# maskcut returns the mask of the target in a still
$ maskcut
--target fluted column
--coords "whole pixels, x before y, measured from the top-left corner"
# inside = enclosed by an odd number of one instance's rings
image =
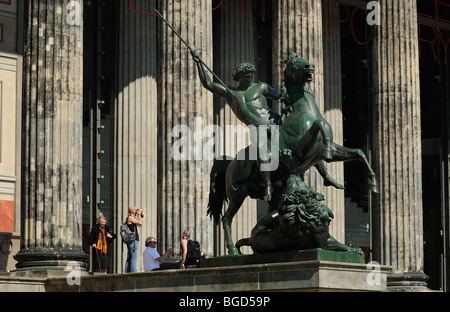
[[[157,43],[156,39],[158,18],[150,15],[128,10],[129,0],[120,0],[119,4],[117,64],[117,77],[116,84],[117,96],[115,100],[115,167],[115,188],[116,226],[117,230],[128,215],[128,207],[133,206],[144,208],[144,225],[139,229],[140,241],[140,251],[144,250],[145,238],[149,236],[156,237],[157,233],[157,127]],[[120,239],[117,242],[117,269],[119,273],[124,269],[127,249]],[[133,9],[144,12],[151,12],[155,7],[156,0],[134,0]],[[138,272],[142,265],[138,263]]]
[[[179,39],[166,25],[160,23],[160,47],[159,56],[160,72],[159,85],[158,166],[160,170],[158,174],[158,239],[160,251],[173,246],[175,255],[180,255],[180,241],[182,232],[187,228],[192,232],[191,237],[202,244],[202,249],[209,255],[213,255],[213,243],[212,222],[206,214],[209,194],[209,173],[213,162],[206,160],[200,155],[195,153],[194,145],[202,147],[207,140],[202,140],[201,129],[213,123],[213,95],[203,87],[198,76],[197,67],[188,50]],[[212,8],[211,1],[159,0],[160,12],[174,28],[201,56],[203,61],[212,67]],[[175,159],[171,149],[176,141],[190,138],[192,143],[186,159]],[[186,137],[188,128],[191,134]],[[185,130],[181,135],[179,130]]]
[[[287,59],[289,52],[295,52],[301,57],[306,59],[315,66],[314,80],[306,85],[314,96],[321,113],[325,116],[324,93],[324,76],[322,18],[322,1],[312,0],[302,0],[296,1],[280,0],[273,3],[274,16],[273,25],[274,29],[273,52],[273,63],[274,67],[273,80],[275,85],[279,86],[282,82],[285,65],[281,63],[280,59]],[[312,168],[305,173],[305,182],[311,187],[320,193],[325,194],[325,189],[322,178],[315,168]],[[325,203],[331,210],[335,210],[333,198],[327,197]]]
[[[324,76],[323,61],[322,7],[321,1],[313,0],[302,0],[296,1],[280,0],[274,1],[273,8],[274,12],[273,31],[274,36],[273,45],[273,64],[274,68],[273,77],[274,85],[279,86],[282,82],[285,65],[281,63],[280,59],[287,59],[289,52],[296,52],[299,56],[308,60],[311,64],[315,65],[315,71],[314,80],[308,86],[315,98],[318,105],[322,112],[324,107],[323,74]]]
[[[388,287],[422,288],[426,286],[426,277],[423,271],[423,230],[422,209],[421,150],[420,99],[417,11],[416,3],[404,0],[381,0],[381,25],[376,27],[373,50],[374,76],[373,92],[374,96],[374,143],[375,161],[380,184],[380,194],[376,198],[373,214],[374,226],[373,240],[374,244],[374,259],[386,265],[391,265],[393,272],[388,279]]]
[[[324,67],[324,112],[323,117],[328,121],[332,128],[334,142],[343,146],[343,125],[342,102],[342,83],[341,60],[341,51],[340,22],[331,19],[328,24],[324,23],[324,28],[323,33],[324,37],[323,42],[324,53],[323,57]],[[337,189],[333,187],[326,187],[324,191],[325,198],[327,203],[332,210],[335,217],[331,223],[330,229],[330,233],[334,238],[343,243],[345,242],[345,198],[344,190]],[[344,162],[326,163],[327,169],[331,177],[344,186]],[[327,10],[327,16],[339,16],[339,4],[326,1],[323,10]]]
[[[222,5],[217,13],[217,19],[215,22],[217,26],[217,30],[214,35],[214,72],[228,85],[235,85],[236,83],[232,77],[232,73],[241,63],[245,62],[257,65],[255,46],[254,21],[253,7],[249,6],[248,11],[244,12],[238,1],[229,1]],[[214,95],[214,124],[219,125],[223,131],[224,134],[221,154],[233,157],[243,148],[250,145],[249,137],[244,133],[245,125],[235,116],[230,107],[223,98]],[[242,238],[249,237],[252,229],[257,221],[257,201],[253,199],[247,198],[233,220],[232,227],[232,235],[235,242]],[[219,236],[218,254],[226,254],[227,250],[223,236],[223,232],[220,228],[217,232]],[[242,253],[251,253],[251,249],[243,246]],[[236,130],[236,132],[226,131],[227,129]],[[256,72],[255,80],[256,82],[258,74]],[[224,209],[227,209],[226,203]]]
[[[58,0],[54,1],[31,0],[27,2],[28,7],[26,20],[25,41],[23,101],[23,146],[21,213],[21,251],[15,256],[18,269],[64,269],[69,261],[78,261],[81,267],[86,256],[82,250],[81,230],[82,194],[82,138],[83,90],[83,25],[70,25],[67,21],[67,1]],[[79,1],[81,9],[83,2]]]

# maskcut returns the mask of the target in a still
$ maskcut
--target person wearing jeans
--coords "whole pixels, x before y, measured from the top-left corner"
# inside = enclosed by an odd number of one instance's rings
[[[139,236],[137,228],[143,226],[143,208],[138,209],[132,205],[128,210],[129,214],[127,220],[127,224],[131,231],[136,232],[136,238],[134,241],[127,245],[128,249],[127,258],[125,268],[125,273],[130,273],[137,272],[137,264],[139,248]]]
[[[139,240],[135,240],[132,242],[127,246],[128,248],[127,258],[125,268],[125,272],[128,273],[132,273],[137,272],[137,263],[139,247]]]

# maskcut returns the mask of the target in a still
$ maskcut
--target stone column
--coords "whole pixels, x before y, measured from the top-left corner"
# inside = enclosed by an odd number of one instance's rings
[[[274,30],[273,51],[273,64],[274,68],[273,77],[274,85],[279,86],[283,78],[283,73],[285,66],[280,60],[288,58],[288,52],[296,52],[301,57],[309,60],[311,64],[315,65],[316,72],[313,80],[308,86],[312,92],[321,111],[323,111],[324,105],[323,77],[324,73],[323,62],[323,54],[322,13],[322,8],[321,1],[311,0],[302,0],[296,1],[280,0],[273,3],[274,16],[273,25]]]
[[[374,259],[384,265],[392,265],[392,273],[388,278],[388,287],[413,289],[426,287],[426,277],[423,271],[423,231],[422,208],[421,149],[420,95],[417,14],[416,2],[403,0],[381,0],[381,25],[376,27],[373,50],[374,78],[373,92],[374,98],[374,146],[375,162],[380,184],[380,193],[375,202],[373,210],[374,230],[373,237],[374,247]]]
[[[324,88],[323,45],[322,22],[322,9],[321,1],[309,0],[292,1],[284,0],[274,1],[273,7],[274,12],[273,29],[274,27],[273,53],[273,62],[274,70],[273,77],[274,85],[279,86],[282,82],[285,65],[281,63],[281,59],[287,59],[289,52],[295,52],[301,57],[306,59],[315,66],[314,80],[308,86],[315,98],[317,104],[321,112],[324,113]],[[305,182],[320,193],[324,193],[323,180],[316,170],[313,168],[305,174]],[[329,206],[333,211],[333,205]]]
[[[128,207],[133,206],[144,208],[144,225],[139,229],[140,241],[140,252],[145,249],[144,243],[147,236],[157,237],[157,151],[156,147],[158,139],[157,128],[157,42],[156,38],[158,17],[128,10],[129,0],[119,0],[117,67],[116,73],[117,77],[116,84],[117,96],[115,100],[115,167],[115,180],[116,230],[128,215]],[[117,243],[117,272],[124,270],[127,253],[127,247],[118,238]],[[132,3],[133,9],[143,12],[151,12],[155,8],[156,0],[137,0]],[[138,271],[141,266],[138,262]]]
[[[328,43],[324,50],[323,41],[322,16],[322,6],[321,1],[309,0],[292,1],[284,0],[274,1],[274,19],[273,24],[274,30],[273,53],[274,75],[274,85],[280,86],[285,65],[279,60],[288,58],[288,52],[296,52],[300,57],[308,59],[311,64],[315,65],[315,71],[314,80],[308,86],[315,98],[317,104],[324,117],[329,121],[338,136],[337,144],[342,143],[342,115],[331,110],[333,106],[339,105],[337,97],[339,93],[333,94],[334,102],[325,104],[324,91],[324,51],[328,54],[326,58],[337,57],[337,44]],[[342,191],[333,191],[330,187],[326,189],[323,185],[323,179],[314,167],[305,174],[305,182],[317,191],[325,195],[325,204],[335,213],[335,219],[331,224],[330,231],[331,235],[337,235],[337,239],[343,242],[345,238],[344,223],[345,208]],[[333,178],[342,184],[343,178],[342,167],[327,165]],[[337,92],[338,76],[329,77],[328,82],[335,84],[334,91],[332,86],[328,86],[327,97],[331,92]],[[326,70],[329,75],[338,68],[330,68]],[[327,66],[338,66],[336,63],[332,64],[327,60]]]
[[[214,71],[226,85],[237,85],[232,77],[232,73],[241,63],[246,62],[257,65],[254,28],[254,15],[253,6],[245,7],[246,11],[245,13],[238,1],[229,1],[223,3],[217,12],[217,20],[214,21],[217,27],[214,34]],[[243,148],[251,144],[247,135],[242,135],[245,128],[245,124],[239,121],[229,106],[224,99],[214,95],[214,124],[220,126],[224,133],[224,141],[221,146],[223,155],[234,157]],[[251,198],[247,198],[233,220],[232,227],[232,235],[235,242],[241,238],[250,237],[251,231],[257,221],[257,201]],[[220,238],[217,255],[222,255],[227,253],[226,244],[223,238],[221,225],[217,232]],[[240,250],[244,253],[251,253],[251,248],[244,247]],[[233,129],[237,131],[232,133],[227,133],[226,129]],[[257,81],[258,72],[255,77],[255,81]],[[227,209],[227,203],[223,210]]]
[[[343,125],[342,102],[342,84],[341,61],[341,51],[340,22],[333,20],[329,20],[328,23],[324,23],[323,35],[324,37],[323,42],[324,84],[324,117],[330,124],[333,130],[333,138],[335,143],[343,146]],[[332,210],[335,216],[330,227],[330,234],[340,242],[345,243],[345,195],[344,190],[340,190],[333,187],[326,187],[324,191],[326,202]],[[344,162],[326,163],[327,169],[331,177],[344,186]],[[339,17],[339,3],[333,3],[326,1],[323,10],[327,10],[327,16]]]
[[[158,150],[158,230],[159,251],[163,252],[167,247],[172,247],[176,256],[180,254],[181,233],[186,229],[191,230],[192,238],[202,243],[202,249],[209,255],[213,255],[213,243],[212,222],[206,214],[209,194],[209,173],[213,163],[204,159],[201,150],[207,139],[202,140],[202,129],[213,123],[213,95],[203,87],[198,76],[196,64],[187,48],[166,25],[160,22],[160,48],[159,55],[160,75],[159,79]],[[212,67],[212,7],[210,1],[196,0],[191,1],[179,0],[159,0],[160,12],[188,44],[200,54],[204,62]],[[177,148],[172,151],[173,145],[181,140],[186,143],[182,151]],[[185,158],[176,159],[185,151]]]
[[[56,270],[65,268],[70,261],[76,261],[83,267],[86,256],[82,249],[81,231],[82,193],[82,157],[83,71],[83,25],[69,25],[67,17],[67,1],[58,0],[50,2],[41,0],[29,0],[28,5],[28,13],[26,17],[23,100],[23,146],[21,213],[21,250],[15,257],[18,269]],[[79,0],[78,5],[82,8],[83,3]]]

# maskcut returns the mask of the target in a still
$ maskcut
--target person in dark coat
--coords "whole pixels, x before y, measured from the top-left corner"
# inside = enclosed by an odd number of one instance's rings
[[[107,273],[108,268],[109,264],[108,253],[108,249],[107,245],[113,241],[116,237],[116,233],[115,235],[107,224],[106,218],[101,214],[97,219],[97,223],[91,230],[89,237],[89,245],[95,250],[94,257],[94,267],[96,272],[100,272]]]

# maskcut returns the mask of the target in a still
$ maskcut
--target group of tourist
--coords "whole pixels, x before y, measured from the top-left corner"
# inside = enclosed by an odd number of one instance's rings
[[[109,262],[107,245],[113,241],[117,236],[107,224],[107,219],[101,214],[97,219],[97,223],[91,230],[88,240],[89,245],[95,250],[93,264],[96,272],[100,272],[107,273]],[[135,239],[129,243],[126,244],[128,249],[127,258],[125,265],[125,272],[130,273],[137,272],[137,267],[139,247],[139,233],[137,229],[143,225],[143,220],[144,214],[142,208],[137,208],[132,206],[128,208],[128,216],[125,222],[131,232],[135,233]],[[190,232],[186,229],[182,235],[181,243],[182,257],[180,267],[183,269],[203,266],[205,253],[199,251],[199,244],[190,240]],[[164,262],[173,252],[172,248],[167,249],[165,253],[161,256],[156,248],[157,244],[156,238],[152,237],[148,237],[145,241],[145,249],[143,253],[143,266],[145,272],[151,271],[160,270],[160,264]]]

